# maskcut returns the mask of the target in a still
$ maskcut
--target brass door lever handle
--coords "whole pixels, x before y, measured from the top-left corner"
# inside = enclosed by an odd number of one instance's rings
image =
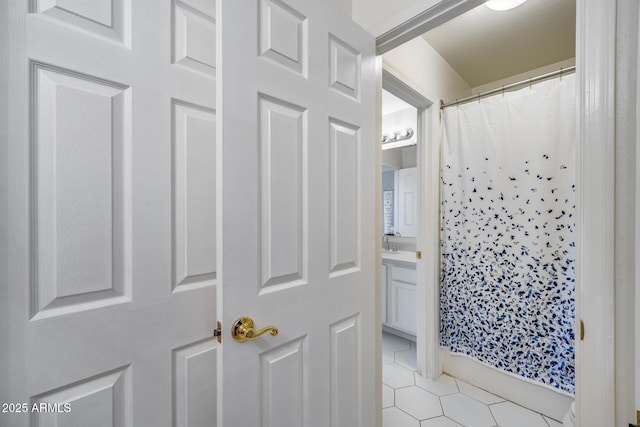
[[[242,342],[255,339],[269,331],[271,336],[278,336],[278,328],[273,326],[268,326],[257,331],[254,331],[254,321],[250,317],[242,316],[235,321],[231,329],[231,334],[234,340],[238,342]]]

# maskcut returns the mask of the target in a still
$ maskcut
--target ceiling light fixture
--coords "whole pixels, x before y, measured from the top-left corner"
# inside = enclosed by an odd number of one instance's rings
[[[417,141],[415,139],[411,140],[411,139],[415,133],[413,129],[408,128],[402,130],[396,131],[393,135],[385,134],[382,137],[382,150],[384,150],[412,145],[415,145]]]
[[[496,11],[502,11],[512,9],[524,3],[527,0],[489,0],[484,4],[489,8]]]

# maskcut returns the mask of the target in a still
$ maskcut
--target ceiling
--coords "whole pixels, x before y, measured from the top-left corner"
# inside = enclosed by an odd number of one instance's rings
[[[422,36],[454,69],[471,87],[475,87],[571,58],[575,58],[575,32],[576,0],[529,0],[520,6],[507,11],[494,11],[482,5],[426,33]]]

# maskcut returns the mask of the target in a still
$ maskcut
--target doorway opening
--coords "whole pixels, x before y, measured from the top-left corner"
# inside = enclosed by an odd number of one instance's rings
[[[433,140],[424,139],[425,145],[419,148],[423,153],[417,157],[423,161],[422,176],[419,181],[422,186],[420,207],[425,207],[428,214],[422,213],[420,219],[428,221],[428,226],[422,221],[422,242],[416,240],[417,250],[422,252],[423,261],[418,263],[425,270],[417,276],[425,282],[416,289],[422,289],[422,294],[417,296],[418,306],[424,309],[416,311],[418,326],[423,332],[417,332],[416,338],[418,358],[418,368],[422,375],[431,378],[436,378],[441,374],[442,368],[441,350],[439,344],[439,274],[440,270],[439,257],[439,159],[440,155],[439,140],[439,130],[428,131]],[[386,61],[396,53],[390,52],[382,61],[387,72],[383,73],[383,83],[385,79],[384,74],[393,74],[399,81],[416,83],[414,87],[419,87],[420,92],[429,94],[435,100],[449,101],[489,89],[488,85],[509,77],[516,81],[546,73],[542,66],[532,66],[520,72],[514,72],[492,81],[468,83],[468,93],[462,92],[452,97],[446,90],[436,90],[429,85],[425,86],[423,77],[416,77],[414,68],[406,73],[391,61]],[[418,17],[424,24],[421,28],[417,21],[409,22],[405,28],[405,42],[422,33],[440,26],[443,22],[442,18],[434,10],[432,18]],[[378,52],[385,52],[400,45],[398,35],[391,35],[393,31],[398,32],[397,28],[378,38]],[[469,11],[479,4],[470,1],[458,3],[458,10],[444,20],[448,21]],[[575,59],[565,60],[561,58],[546,64],[559,69],[575,64]],[[426,117],[430,118],[438,130],[438,112],[431,109]],[[446,36],[441,36],[438,42],[442,44],[448,41]],[[413,57],[413,63],[419,63],[419,59]],[[512,83],[504,80],[503,85]],[[424,31],[417,31],[418,26]],[[555,419],[560,419],[556,414]]]
[[[382,263],[382,310],[383,330],[416,342],[416,369],[422,376],[431,377],[437,375],[434,369],[427,366],[426,346],[433,338],[433,329],[438,327],[436,322],[426,322],[426,306],[421,303],[433,285],[425,280],[425,263],[430,263],[430,268],[439,261],[432,259],[420,259],[428,238],[424,237],[428,229],[423,219],[433,210],[426,208],[427,198],[425,194],[425,157],[430,113],[433,103],[413,88],[387,71],[383,70],[382,88],[383,92],[383,103],[397,103],[399,107],[388,110],[387,121],[383,115],[383,182],[382,186],[383,230],[384,237]],[[404,148],[385,149],[385,138],[394,133],[394,126],[398,127],[397,132],[415,132]]]

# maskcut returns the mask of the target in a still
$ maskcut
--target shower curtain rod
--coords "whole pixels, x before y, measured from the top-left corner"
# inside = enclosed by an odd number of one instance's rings
[[[529,85],[540,81],[570,73],[575,71],[575,66],[569,66],[571,67],[564,68],[545,74],[498,88],[473,95],[460,99],[446,103],[445,104],[442,100],[440,108],[443,109],[450,106],[458,105],[481,99],[482,98],[516,88],[520,86]]]

